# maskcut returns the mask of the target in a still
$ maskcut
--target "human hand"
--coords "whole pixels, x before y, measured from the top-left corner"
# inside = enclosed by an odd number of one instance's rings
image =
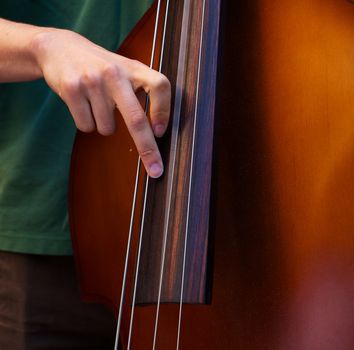
[[[91,132],[96,130],[103,135],[110,135],[115,131],[114,110],[118,108],[136,145],[138,152],[149,175],[155,178],[160,176],[164,170],[160,154],[154,136],[161,137],[167,129],[170,110],[170,84],[167,78],[162,74],[137,61],[129,59],[103,49],[80,35],[70,31],[57,29],[49,29],[38,34],[33,42],[34,50],[38,64],[47,83],[63,100],[67,105],[78,129],[84,132]],[[151,125],[137,98],[135,93],[142,89],[149,94],[150,102],[149,114],[151,119]]]

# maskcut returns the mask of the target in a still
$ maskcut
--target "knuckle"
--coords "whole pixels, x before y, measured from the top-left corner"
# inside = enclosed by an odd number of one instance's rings
[[[164,92],[162,93],[168,92],[170,91],[171,87],[170,83],[166,76],[165,76],[162,74],[160,72],[152,82],[152,88],[160,92]]]
[[[107,123],[103,124],[98,127],[98,131],[101,135],[106,136],[112,135],[115,131],[115,124],[113,123]]]
[[[70,95],[78,93],[81,87],[80,79],[76,78],[65,78],[61,83],[61,93],[63,96],[68,95]]]
[[[136,71],[140,69],[143,65],[144,64],[139,61],[134,59],[130,59],[129,61],[130,69],[134,71]]]
[[[157,121],[161,121],[163,123],[167,123],[169,118],[169,110],[162,110],[162,109],[158,111],[152,111],[151,114],[151,118],[152,118]]]
[[[95,130],[95,126],[93,122],[87,122],[89,121],[82,122],[84,121],[80,121],[76,122],[76,125],[79,130],[85,133],[89,133],[94,131]]]
[[[102,73],[105,78],[110,79],[115,79],[119,78],[120,74],[120,72],[116,64],[110,63],[106,63],[108,64],[105,64],[102,70]]]
[[[98,74],[92,73],[86,73],[81,77],[81,81],[84,86],[88,89],[93,89],[97,88],[100,84],[100,78]]]
[[[129,125],[129,126],[133,129],[138,131],[143,129],[145,125],[146,119],[145,115],[143,113],[139,112],[133,112],[130,114]]]
[[[145,158],[149,157],[154,154],[154,149],[150,148],[146,148],[139,150],[139,153],[141,157],[142,158],[146,159]]]

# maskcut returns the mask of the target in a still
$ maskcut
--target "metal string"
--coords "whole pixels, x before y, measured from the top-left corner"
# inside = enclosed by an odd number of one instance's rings
[[[186,0],[184,3],[181,34],[179,55],[178,64],[178,71],[176,85],[174,116],[172,123],[171,149],[172,155],[169,161],[169,168],[171,171],[167,185],[167,201],[168,205],[166,213],[165,211],[164,223],[163,246],[161,258],[161,263],[158,294],[154,331],[153,343],[152,348],[155,350],[156,346],[157,334],[160,309],[164,269],[169,223],[170,212],[172,199],[173,177],[175,171],[175,167],[177,148],[179,130],[181,109],[181,103],[183,95],[182,89],[186,71],[186,50],[189,25],[188,24],[190,9],[190,0]]]
[[[183,262],[181,282],[181,291],[180,296],[179,311],[178,328],[176,348],[177,350],[179,349],[181,328],[182,311],[184,288],[184,282],[186,259],[187,245],[188,239],[190,210],[191,194],[193,171],[193,167],[195,151],[195,142],[196,130],[198,107],[199,88],[200,78],[200,73],[202,52],[203,38],[204,25],[205,11],[205,0],[203,0],[202,17],[201,29],[200,34],[200,41],[198,63],[197,79],[196,92],[196,97],[194,117],[193,133],[192,142],[192,149],[190,165],[190,172],[189,183],[188,198],[186,219],[185,232],[184,252],[183,257]]]
[[[136,176],[134,188],[133,202],[132,203],[130,224],[128,238],[123,276],[121,294],[120,300],[118,317],[116,330],[115,343],[114,350],[118,350],[120,330],[121,326],[122,314],[126,284],[130,251],[134,221],[139,181],[139,177],[141,165],[141,159],[139,155],[138,159],[137,164]],[[153,66],[154,58],[155,54],[157,37],[157,32],[160,10],[161,4],[161,0],[158,0],[157,12],[155,24],[153,43],[151,58],[150,67],[151,69]],[[147,190],[148,178],[147,178],[146,182],[144,204],[144,209],[143,216],[145,215],[146,195]],[[147,96],[145,106],[145,114],[147,114],[149,102],[149,100]],[[131,326],[130,324],[129,337],[129,342],[131,337]],[[139,240],[139,250],[141,243],[141,237]],[[139,259],[140,257],[140,251],[139,253]],[[132,318],[131,321],[132,324]]]
[[[121,293],[118,318],[116,330],[115,343],[114,350],[118,349],[120,331],[122,315],[122,311],[124,302],[124,297],[126,282],[130,249],[131,243],[135,209],[137,196],[137,190],[139,182],[139,176],[141,164],[140,157],[139,157],[137,165],[135,184],[133,200],[131,212],[130,226],[129,231],[127,246],[125,259],[125,263],[123,277]]]
[[[132,305],[130,321],[128,341],[127,349],[129,350],[131,345],[132,331],[135,307],[136,295],[138,279],[139,270],[142,244],[143,232],[144,227],[143,224],[145,220],[146,208],[149,177],[147,177],[144,193],[144,198],[142,216],[139,241],[138,247],[136,267],[134,282],[133,294],[132,301]],[[167,16],[169,8],[169,0],[167,0],[163,28],[163,32],[161,48],[159,67],[158,71],[161,72],[163,58],[165,39],[166,32]],[[157,29],[158,21],[155,21],[155,34],[157,33]],[[160,9],[158,8],[157,18],[159,18]],[[153,58],[152,58],[151,67],[153,63]],[[153,51],[153,57],[155,52]]]
[[[168,227],[172,198],[173,176],[175,169],[175,165],[181,109],[182,91],[177,87],[182,87],[185,75],[185,55],[186,50],[188,25],[184,23],[189,19],[190,7],[190,1],[186,0],[184,4],[180,47],[179,56],[179,67],[178,72],[182,71],[183,74],[178,74],[176,88],[175,104],[173,124],[172,129],[177,131],[174,135],[172,132],[171,148],[174,154],[170,159],[170,166],[172,169],[172,176],[169,177],[168,184],[168,209],[165,215],[164,226],[163,249],[161,261],[161,266],[158,297],[154,331],[153,348],[155,350],[156,344],[159,314],[161,299],[163,276],[167,243]],[[140,156],[138,159],[134,192],[126,256],[119,310],[116,336],[114,349],[117,350],[118,348],[125,288],[126,284],[128,265],[134,220],[141,164]],[[197,105],[199,88],[202,38],[202,33],[199,51],[199,59],[196,98],[195,117],[194,122],[191,164],[191,170],[189,182],[189,187],[186,228],[183,263],[181,292],[179,314],[177,342],[177,350],[179,347],[184,281],[186,254],[186,248],[187,244],[191,186],[194,157]],[[143,225],[141,225],[139,240],[133,295],[129,330],[128,345],[127,349],[129,350],[131,345],[132,330],[138,277],[142,243],[143,231]],[[153,68],[156,46],[157,34],[160,12],[161,0],[158,3],[150,67]],[[167,0],[166,10],[164,23],[161,55],[159,67],[159,72],[161,70],[165,39],[166,29],[167,15],[169,7],[169,0]],[[147,194],[149,177],[147,177],[145,185],[143,209],[141,222],[144,223],[146,210]],[[203,13],[201,31],[202,32],[204,26],[205,0],[203,2]],[[147,113],[149,104],[149,100],[147,95],[145,107],[145,113]]]

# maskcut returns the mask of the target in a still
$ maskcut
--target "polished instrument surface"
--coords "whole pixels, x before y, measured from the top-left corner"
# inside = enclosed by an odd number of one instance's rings
[[[180,349],[238,349],[242,350],[275,349],[291,349],[352,350],[354,346],[354,101],[354,5],[347,1],[332,0],[324,1],[315,0],[283,1],[258,0],[224,2],[222,8],[216,115],[212,188],[210,246],[212,269],[211,303],[204,305],[183,305],[180,339]],[[102,193],[98,184],[108,181],[92,179],[98,186],[94,190],[98,197],[94,199],[86,197],[87,192],[73,184],[74,191],[82,198],[77,204],[85,234],[95,231],[87,217],[93,202],[97,204],[96,212],[109,212],[113,221],[122,209],[122,218],[118,224],[103,220],[100,227],[118,237],[118,245],[123,248],[119,254],[122,265],[126,236],[119,230],[129,225],[129,209],[120,208],[120,196],[131,198],[126,192],[133,186],[134,170],[121,180],[121,162],[131,162],[133,170],[136,153],[122,124],[118,129],[119,140],[104,139],[109,149],[114,150],[117,163],[106,167],[102,156],[97,160],[87,155],[87,166],[78,178],[89,177],[100,167],[99,178],[108,172],[119,180],[114,186],[119,196],[110,189]],[[156,305],[136,307],[132,349],[148,349],[153,341]],[[179,305],[163,304],[160,311],[157,349],[174,349],[176,345]],[[113,277],[109,272],[98,281],[104,285]],[[107,293],[113,297],[120,294],[119,283],[114,290]],[[115,246],[109,243],[107,255],[114,254]],[[127,321],[123,321],[123,338],[128,327]],[[97,259],[92,250],[86,260]],[[106,206],[108,199],[115,205]],[[99,267],[97,260],[93,265]]]

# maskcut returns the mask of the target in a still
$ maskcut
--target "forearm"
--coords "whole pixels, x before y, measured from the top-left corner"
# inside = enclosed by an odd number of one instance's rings
[[[6,82],[25,81],[37,79],[42,77],[42,72],[37,61],[35,45],[34,44],[36,36],[47,29],[30,25],[8,21],[0,18],[0,82]]]

